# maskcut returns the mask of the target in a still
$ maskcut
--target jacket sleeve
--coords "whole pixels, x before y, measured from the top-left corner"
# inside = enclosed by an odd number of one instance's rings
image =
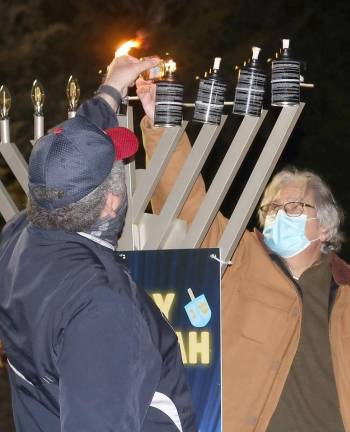
[[[95,96],[82,103],[77,111],[77,115],[80,115],[85,117],[102,129],[105,130],[109,128],[118,126],[117,118],[116,114],[105,100],[98,96]]]
[[[159,214],[176,180],[178,175],[182,168],[187,157],[191,150],[191,145],[186,133],[184,133],[177,146],[154,193],[151,201],[152,209],[155,214]],[[206,193],[205,186],[202,176],[200,175],[194,185],[178,217],[189,223],[193,221],[194,217],[204,198]],[[144,117],[141,122],[141,128],[143,136],[143,142],[146,154],[146,164],[151,158],[164,131],[164,128],[156,128],[152,127],[147,117]],[[227,219],[219,212],[212,224],[201,246],[204,247],[216,247],[227,223]]]
[[[99,287],[94,298],[80,303],[70,314],[71,318],[65,327],[58,355],[59,393],[61,432],[97,432],[117,431],[122,432],[139,432],[145,415],[159,379],[154,369],[160,369],[160,365],[146,329],[141,315],[131,302],[125,302],[114,292],[103,287]]]

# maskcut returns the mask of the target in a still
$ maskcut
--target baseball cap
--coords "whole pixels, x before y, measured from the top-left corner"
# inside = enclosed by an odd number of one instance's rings
[[[67,120],[48,134],[40,138],[36,143],[32,151],[29,162],[29,190],[31,195],[40,206],[50,210],[63,207],[78,201],[91,192],[103,182],[111,171],[114,161],[123,159],[133,156],[138,148],[138,142],[136,136],[129,130],[125,128],[113,128],[103,131],[85,117],[78,115],[74,118]]]

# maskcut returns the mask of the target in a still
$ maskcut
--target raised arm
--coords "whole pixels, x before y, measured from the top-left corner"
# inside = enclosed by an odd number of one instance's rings
[[[143,136],[143,143],[146,154],[146,164],[151,158],[165,129],[153,127],[155,95],[155,85],[141,78],[136,81],[137,93],[143,105],[146,115],[141,122],[141,128]],[[177,146],[154,193],[151,201],[152,209],[155,214],[159,214],[178,176],[191,149],[191,145],[186,133],[184,133]],[[179,215],[179,218],[191,223],[205,196],[206,191],[204,181],[200,174]],[[210,229],[201,247],[216,247],[227,221],[220,212],[214,220]]]
[[[109,128],[117,126],[117,119],[115,114],[118,108],[122,98],[126,93],[128,87],[135,84],[134,83],[140,73],[148,69],[158,63],[159,59],[153,58],[142,61],[130,56],[121,56],[113,60],[109,65],[107,75],[103,84],[98,90],[96,96],[89,99],[81,104],[76,114],[86,117],[92,122],[102,129],[105,130]]]

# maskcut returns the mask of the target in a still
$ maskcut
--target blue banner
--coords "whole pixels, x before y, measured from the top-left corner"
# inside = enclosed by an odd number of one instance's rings
[[[220,327],[220,263],[212,257],[219,256],[219,249],[201,249],[189,250],[164,250],[150,251],[120,252],[119,256],[130,270],[134,280],[138,285],[146,290],[172,325],[177,334],[184,364],[188,373],[188,380],[191,388],[193,401],[197,416],[199,432],[221,432],[221,372]]]

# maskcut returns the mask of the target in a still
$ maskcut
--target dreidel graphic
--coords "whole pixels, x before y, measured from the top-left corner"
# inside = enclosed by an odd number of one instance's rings
[[[211,310],[204,294],[197,297],[195,297],[193,292],[191,288],[187,290],[191,300],[189,303],[184,306],[186,312],[191,323],[195,327],[203,327],[208,324],[211,318]]]

